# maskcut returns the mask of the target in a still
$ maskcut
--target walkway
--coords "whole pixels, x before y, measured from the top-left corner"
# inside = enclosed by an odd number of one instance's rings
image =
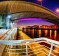
[[[0,43],[0,56],[2,56],[3,50],[4,52],[5,45]]]
[[[28,45],[30,48],[34,53],[35,54],[37,55],[35,56],[47,56],[49,53],[49,49],[48,49],[37,43],[34,43],[33,42],[36,42],[34,41],[32,42],[28,44]],[[26,40],[31,39],[31,38],[21,31],[19,31],[19,35],[21,40]],[[33,43],[32,45],[31,43]]]

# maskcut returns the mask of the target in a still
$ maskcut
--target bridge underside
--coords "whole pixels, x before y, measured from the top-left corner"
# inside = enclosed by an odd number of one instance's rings
[[[23,18],[41,18],[45,20],[54,24],[59,25],[59,18],[54,17],[53,15],[47,14],[43,12],[44,13],[40,12],[30,11],[26,11],[24,12],[20,12],[12,14],[11,14],[13,18],[12,21],[19,20],[20,17],[20,19]]]

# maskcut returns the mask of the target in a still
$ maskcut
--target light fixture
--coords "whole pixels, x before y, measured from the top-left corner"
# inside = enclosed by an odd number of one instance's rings
[[[8,14],[7,18],[11,18],[13,16],[9,15]]]
[[[58,9],[57,7],[56,12],[59,13],[59,8]]]

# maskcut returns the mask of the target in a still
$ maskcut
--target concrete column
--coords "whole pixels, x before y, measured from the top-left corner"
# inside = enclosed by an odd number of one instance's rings
[[[2,19],[1,23],[2,21],[2,25],[5,29],[6,27],[6,16],[4,15],[3,14]]]
[[[8,30],[10,27],[10,20],[7,16],[6,19],[6,26]]]
[[[2,26],[2,16],[0,16],[0,29]]]

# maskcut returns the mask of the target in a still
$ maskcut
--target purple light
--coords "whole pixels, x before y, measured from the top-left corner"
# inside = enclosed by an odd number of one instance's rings
[[[53,23],[48,22],[41,18],[23,18],[16,21],[16,23],[20,26],[26,26],[39,25],[51,25]]]
[[[26,18],[24,19],[20,19],[23,20],[40,20],[36,18]]]

